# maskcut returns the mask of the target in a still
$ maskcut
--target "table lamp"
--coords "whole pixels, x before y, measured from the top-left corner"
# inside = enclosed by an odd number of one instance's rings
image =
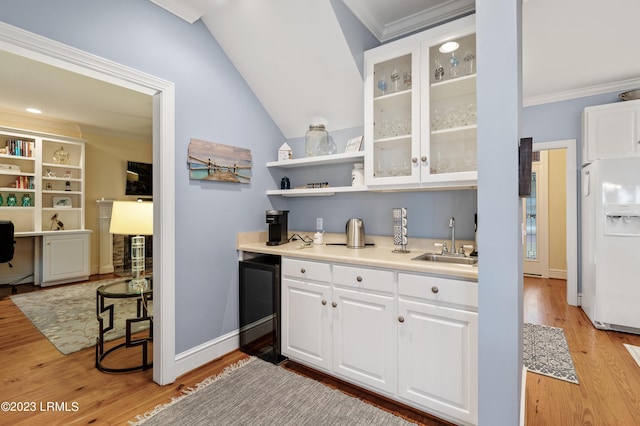
[[[144,235],[153,235],[153,202],[137,201],[114,201],[113,203],[109,234],[127,235],[132,235],[131,244],[132,279],[129,284],[132,289],[143,290],[148,288],[148,283],[144,276],[145,268],[145,239]]]

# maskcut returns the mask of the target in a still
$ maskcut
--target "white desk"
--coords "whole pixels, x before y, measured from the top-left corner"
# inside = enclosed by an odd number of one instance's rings
[[[31,231],[14,233],[15,238],[34,238],[33,262],[34,272],[34,285],[47,286],[85,280],[89,277],[90,242],[91,230],[79,230],[47,231],[35,232]]]

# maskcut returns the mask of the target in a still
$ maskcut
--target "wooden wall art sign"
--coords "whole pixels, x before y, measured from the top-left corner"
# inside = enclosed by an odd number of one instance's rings
[[[240,183],[250,183],[252,163],[252,156],[250,150],[227,145],[203,141],[195,139],[191,139],[188,148],[188,161],[190,172],[190,179],[205,180],[210,180]]]

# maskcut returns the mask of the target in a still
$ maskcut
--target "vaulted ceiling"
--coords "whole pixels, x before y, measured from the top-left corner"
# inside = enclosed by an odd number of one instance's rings
[[[315,116],[325,119],[330,130],[362,126],[362,66],[354,52],[467,13],[476,5],[470,0],[254,0],[150,0],[189,22],[202,20],[287,138],[301,136]],[[628,90],[640,87],[640,51],[637,47],[636,21],[640,13],[640,2],[636,0],[618,0],[611,2],[596,0],[525,0],[523,7],[523,99],[526,106],[594,94]],[[21,111],[25,100],[33,97],[32,89],[37,89],[41,95],[37,101],[45,103],[49,118],[72,121],[86,129],[103,129],[150,139],[151,110],[149,97],[124,89],[115,91],[113,86],[70,73],[61,72],[43,64],[19,63],[19,68],[10,66],[11,61],[20,59],[0,52],[0,92],[0,111]],[[80,87],[79,96],[74,97],[68,89],[63,97],[54,91],[56,87]],[[354,33],[361,34],[367,31],[354,31],[359,26],[369,29],[372,36],[354,40]],[[86,97],[88,89],[94,95]]]

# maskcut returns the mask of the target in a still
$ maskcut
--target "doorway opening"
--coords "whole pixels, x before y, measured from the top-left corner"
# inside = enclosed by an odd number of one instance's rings
[[[577,183],[576,140],[560,140],[562,141],[540,142],[533,144],[534,158],[540,158],[532,166],[532,196],[523,200],[523,270],[526,275],[563,279],[567,280],[567,304],[578,306],[577,263]],[[563,196],[563,202],[557,200],[558,196]],[[559,167],[560,163],[564,163],[564,167]]]
[[[175,308],[174,304],[175,266],[175,218],[174,207],[175,203],[174,126],[175,89],[173,83],[155,77],[40,36],[4,23],[0,22],[0,50],[18,55],[92,78],[153,96],[153,163],[158,165],[153,172],[154,204],[154,262],[155,267],[154,282],[154,329],[154,361],[153,380],[160,385],[169,384],[175,380]]]

